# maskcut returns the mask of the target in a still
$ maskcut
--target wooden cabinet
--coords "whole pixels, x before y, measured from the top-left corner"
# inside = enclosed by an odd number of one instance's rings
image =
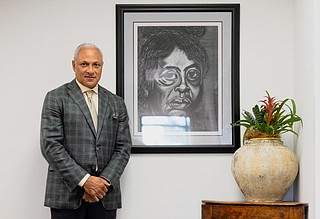
[[[225,202],[204,200],[202,203],[202,219],[307,219],[308,211],[308,204],[304,203],[292,202],[278,202],[274,203],[264,202]]]

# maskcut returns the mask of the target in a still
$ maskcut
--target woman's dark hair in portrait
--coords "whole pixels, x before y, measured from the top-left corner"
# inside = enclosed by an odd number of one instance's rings
[[[206,73],[208,69],[208,57],[206,49],[201,44],[199,40],[206,34],[206,27],[198,26],[164,26],[152,27],[139,27],[138,34],[138,94],[139,98],[138,103],[138,107],[140,115],[150,115],[150,110],[148,106],[148,97],[149,91],[153,88],[154,84],[153,76],[148,74],[152,69],[156,69],[162,61],[170,55],[176,47],[181,50],[186,54],[188,59],[193,61],[199,68],[203,77]]]

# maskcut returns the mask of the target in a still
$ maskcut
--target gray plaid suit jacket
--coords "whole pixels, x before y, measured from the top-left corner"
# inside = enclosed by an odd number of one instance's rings
[[[97,161],[98,165],[98,175],[109,180],[112,185],[107,194],[101,201],[104,207],[109,210],[112,209],[121,208],[120,177],[130,157],[131,143],[131,137],[129,129],[127,110],[122,98],[113,94],[99,85],[98,91],[99,113],[97,133],[95,130],[90,112],[82,93],[74,78],[70,83],[65,84],[58,88],[48,92],[45,98],[42,111],[40,141],[42,154],[49,164],[46,187],[45,200],[45,206],[61,209],[75,209],[79,207],[82,201],[82,197],[84,190],[77,185],[83,177],[88,173],[94,175]]]

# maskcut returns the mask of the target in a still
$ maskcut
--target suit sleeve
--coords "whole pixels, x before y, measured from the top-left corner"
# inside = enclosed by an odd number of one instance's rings
[[[87,173],[82,167],[75,162],[66,150],[63,144],[64,138],[63,111],[63,106],[59,105],[56,97],[53,92],[49,92],[46,96],[44,101],[41,118],[40,142],[42,154],[49,164],[51,169],[58,172],[62,179],[64,183],[68,188],[71,191],[75,189],[81,180]]]
[[[116,103],[118,106],[118,112],[117,119],[119,120],[119,124],[116,131],[116,138],[114,148],[115,146],[114,152],[108,164],[102,172],[100,176],[108,180],[112,185],[119,182],[120,177],[122,174],[129,160],[130,156],[131,148],[132,144],[130,131],[129,124],[129,120],[125,104],[122,99],[119,98],[120,101]]]

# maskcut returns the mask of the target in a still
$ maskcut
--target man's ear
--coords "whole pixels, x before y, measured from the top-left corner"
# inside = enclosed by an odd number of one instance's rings
[[[76,61],[72,60],[72,67],[75,73],[75,62]]]

